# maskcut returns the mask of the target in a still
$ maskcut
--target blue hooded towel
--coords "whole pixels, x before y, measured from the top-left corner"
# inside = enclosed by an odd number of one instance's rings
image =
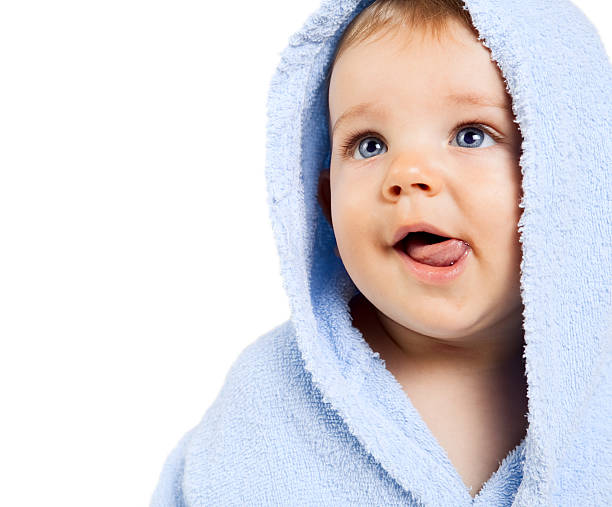
[[[349,22],[372,1],[326,0],[289,41],[271,83],[268,102],[267,166],[268,203],[292,317],[256,340],[241,353],[229,371],[220,392],[199,423],[184,436],[166,460],[150,505],[154,506],[339,505],[468,506],[612,506],[612,337],[611,256],[612,68],[595,27],[568,0],[468,0],[464,1],[482,41],[503,73],[523,139],[520,161],[523,191],[519,229],[523,255],[521,263],[525,367],[528,384],[528,431],[523,441],[510,452],[474,498],[402,388],[351,321],[348,302],[358,291],[334,251],[335,237],[316,199],[319,170],[326,167],[329,149],[326,77],[338,40]]]

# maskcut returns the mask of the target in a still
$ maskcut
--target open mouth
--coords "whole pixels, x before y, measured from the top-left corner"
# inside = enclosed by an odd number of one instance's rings
[[[423,231],[419,231],[409,233],[401,240],[394,245],[394,248],[406,254],[412,259],[420,263],[431,266],[444,267],[451,266],[461,258],[470,247],[467,243],[460,239],[441,236]]]
[[[395,245],[398,246],[408,240],[409,237],[412,242],[418,240],[424,243],[429,244],[434,244],[442,242],[452,238],[450,238],[430,233],[423,231],[418,231],[416,232],[412,232],[408,234],[401,240]]]

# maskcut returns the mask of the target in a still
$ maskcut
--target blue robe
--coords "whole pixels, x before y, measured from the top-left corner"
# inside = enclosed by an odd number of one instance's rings
[[[567,0],[465,0],[480,38],[503,73],[523,139],[521,164],[524,209],[518,225],[522,243],[521,295],[524,306],[524,355],[528,385],[528,427],[525,439],[507,455],[474,499],[435,437],[383,361],[352,324],[348,303],[358,291],[334,251],[335,237],[316,200],[318,174],[329,158],[328,116],[325,80],[338,41],[347,23],[372,1],[326,0],[289,41],[269,86],[266,175],[270,215],[292,317],[252,342],[235,360],[215,401],[206,410],[200,423],[185,434],[165,461],[151,506],[343,505],[462,506],[612,506],[612,259],[611,186],[612,152],[612,69],[597,31],[580,10]]]

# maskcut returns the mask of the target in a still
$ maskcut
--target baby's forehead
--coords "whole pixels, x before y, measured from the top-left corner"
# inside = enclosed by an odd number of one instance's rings
[[[476,40],[464,51],[455,47],[448,52],[439,46],[429,54],[421,51],[421,45],[406,52],[396,54],[395,49],[388,46],[396,44],[395,38],[389,38],[382,44],[369,48],[365,46],[347,49],[340,60],[333,63],[327,85],[327,112],[329,116],[335,115],[339,117],[359,104],[366,102],[375,110],[393,104],[396,110],[417,105],[425,109],[429,106],[436,109],[455,106],[495,108],[512,115],[512,99],[498,64],[491,57],[489,50]],[[364,67],[364,62],[370,62],[374,56],[377,61]]]

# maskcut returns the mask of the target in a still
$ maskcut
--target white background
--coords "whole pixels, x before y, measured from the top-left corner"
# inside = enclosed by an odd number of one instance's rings
[[[196,424],[219,392],[229,367],[243,348],[290,316],[267,210],[264,174],[266,103],[269,82],[288,39],[318,6],[320,0],[204,2],[182,0],[30,1],[5,2],[0,13],[0,374],[3,415],[0,419],[0,504],[7,506],[147,506],[166,457],[184,433]],[[596,25],[608,51],[612,55],[612,21],[607,0],[575,1]]]

